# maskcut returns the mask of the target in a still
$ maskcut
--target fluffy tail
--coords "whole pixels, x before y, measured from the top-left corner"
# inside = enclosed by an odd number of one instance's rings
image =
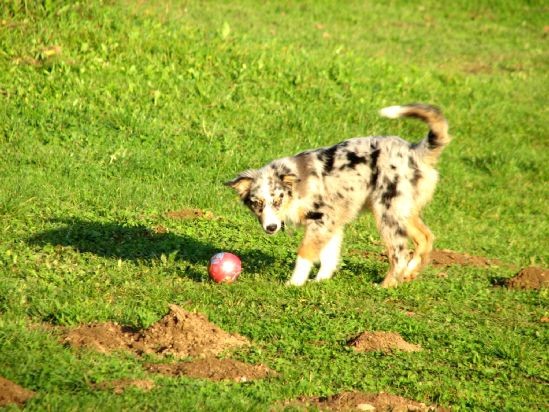
[[[434,165],[437,161],[444,147],[451,141],[451,137],[448,133],[448,123],[440,110],[436,107],[424,104],[410,104],[408,105],[387,107],[380,110],[380,115],[389,118],[411,117],[420,119],[428,124],[430,130],[427,137],[415,146],[415,149],[422,158],[428,163]]]

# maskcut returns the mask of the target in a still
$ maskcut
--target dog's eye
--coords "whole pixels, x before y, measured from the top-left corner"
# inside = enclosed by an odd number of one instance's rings
[[[252,208],[256,210],[262,210],[263,208],[263,201],[259,200],[253,200],[251,203]]]

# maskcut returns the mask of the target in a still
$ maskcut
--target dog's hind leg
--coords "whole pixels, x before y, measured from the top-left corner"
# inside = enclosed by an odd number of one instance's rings
[[[341,245],[343,237],[343,229],[341,228],[335,232],[335,233],[320,252],[320,262],[321,266],[317,275],[314,281],[320,281],[330,279],[337,268],[339,261],[341,250]]]
[[[432,233],[429,229],[423,222],[420,217],[416,215],[409,219],[408,224],[406,228],[407,232],[414,243],[415,249],[412,257],[408,263],[406,271],[403,277],[403,281],[410,281],[416,278],[420,271],[429,263],[430,255],[432,248],[434,237]]]
[[[386,247],[390,266],[389,271],[380,286],[387,288],[396,286],[404,280],[404,275],[407,268],[409,258],[408,241],[408,235],[405,221],[396,217],[385,210],[383,214],[374,212],[380,233]]]

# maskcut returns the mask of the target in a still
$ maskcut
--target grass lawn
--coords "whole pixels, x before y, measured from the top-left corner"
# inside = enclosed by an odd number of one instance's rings
[[[549,265],[549,137],[547,97],[549,93],[548,6],[543,1],[277,1],[42,1],[1,0],[0,15],[0,375],[36,393],[24,406],[29,410],[264,410],[300,396],[326,396],[346,391],[385,392],[458,410],[543,410],[549,408],[548,327],[548,290],[515,290],[493,286],[495,280],[512,277],[521,267]],[[300,230],[268,237],[223,182],[247,168],[258,167],[272,159],[360,135],[396,134],[417,142],[427,131],[421,122],[380,119],[376,111],[383,106],[417,101],[433,103],[444,109],[454,140],[440,158],[440,186],[423,216],[437,238],[435,247],[501,260],[505,264],[483,267],[467,266],[429,267],[418,280],[390,291],[379,287],[388,264],[371,257],[383,250],[371,215],[363,216],[346,230],[341,268],[332,281],[295,288],[283,286],[292,271]],[[277,375],[246,383],[219,382],[146,373],[143,364],[153,358],[70,349],[59,342],[59,332],[46,325],[66,328],[88,323],[110,321],[136,328],[147,328],[165,315],[171,303],[204,314],[222,329],[248,337],[253,345],[238,350],[232,358],[270,367]],[[345,342],[363,331],[392,331],[424,349],[414,353],[355,353]],[[210,256],[223,249],[241,256],[244,272],[233,285],[216,285],[208,279],[206,266]],[[95,388],[94,384],[121,378],[154,380],[154,390],[129,389],[121,394]],[[170,211],[202,210],[196,218],[182,219]]]

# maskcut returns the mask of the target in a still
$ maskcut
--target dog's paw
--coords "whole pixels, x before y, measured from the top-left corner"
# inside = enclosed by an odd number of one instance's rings
[[[399,282],[392,276],[387,276],[380,285],[381,287],[386,288],[392,288],[398,286]]]
[[[315,277],[312,281],[316,283],[319,283],[327,280],[330,278],[321,278]]]
[[[332,276],[331,275],[329,276],[317,276],[312,280],[316,283],[325,281],[331,279]]]
[[[410,282],[416,279],[416,278],[418,274],[417,272],[412,272],[414,273],[410,273],[402,277],[401,280],[402,283]]]
[[[291,279],[285,282],[285,286],[290,286],[299,287],[303,286],[306,282],[308,280],[300,281],[302,280],[297,280]]]

